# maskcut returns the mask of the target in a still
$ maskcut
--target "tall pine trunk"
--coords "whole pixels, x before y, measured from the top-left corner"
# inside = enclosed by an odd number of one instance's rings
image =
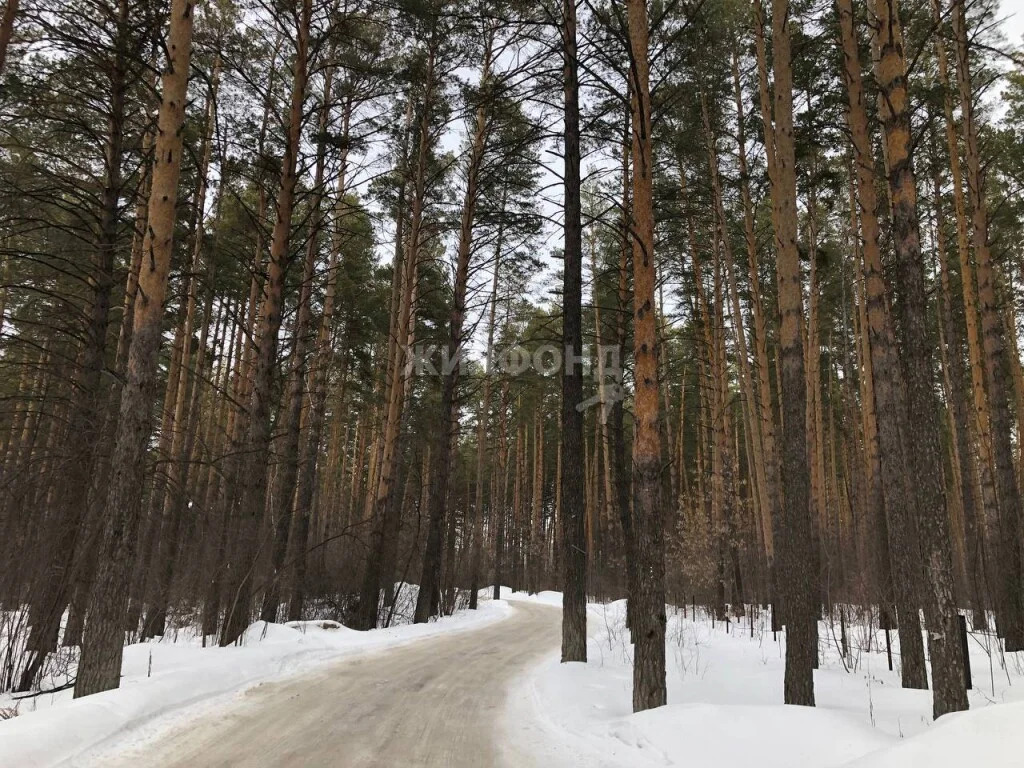
[[[583,414],[579,407],[583,400],[582,371],[578,362],[582,354],[582,242],[580,158],[580,119],[576,9],[575,0],[563,0],[562,33],[564,113],[564,258],[563,281],[563,360],[561,414],[562,441],[564,457],[560,494],[561,505],[562,581],[563,596],[561,662],[587,661],[586,617],[587,573],[588,552],[586,545],[583,463],[584,455]]]
[[[933,716],[968,708],[954,592],[949,523],[946,506],[938,403],[933,387],[931,346],[927,331],[927,299],[917,206],[916,182],[911,153],[911,127],[907,87],[907,70],[897,0],[876,0],[874,26],[878,52],[876,76],[880,92],[879,108],[889,169],[888,176],[896,266],[895,276],[899,286],[894,308],[904,347],[901,356],[906,386],[908,437],[916,448],[908,453],[908,468],[917,490],[917,534],[920,539],[925,576],[921,597],[928,634],[933,683]]]
[[[776,584],[779,591],[787,633],[784,695],[786,704],[814,705],[813,671],[817,653],[816,601],[817,577],[814,567],[806,437],[806,384],[802,329],[804,325],[800,261],[797,240],[796,182],[793,115],[793,93],[788,0],[772,0],[772,49],[775,80],[774,99],[774,140],[775,172],[771,181],[780,316],[780,371],[783,445],[781,467],[785,500],[776,532],[780,568]]]
[[[666,704],[665,647],[666,616],[665,605],[663,512],[661,494],[661,444],[659,430],[658,345],[655,293],[652,126],[649,78],[648,23],[646,0],[629,0],[627,8],[630,72],[632,83],[632,149],[633,167],[632,246],[634,291],[634,361],[633,528],[638,572],[636,598],[632,630],[635,638],[633,680],[633,707],[634,713]]]
[[[113,453],[111,473],[91,611],[86,625],[74,694],[78,697],[118,687],[124,639],[123,624],[140,516],[147,443],[151,430],[151,410],[164,312],[163,304],[172,255],[182,148],[182,132],[192,49],[193,7],[192,0],[172,0],[167,48],[168,63],[163,78],[146,238],[143,248],[145,256],[139,279],[139,295],[135,304],[133,331]]]
[[[875,174],[851,0],[837,0],[844,57],[844,72],[849,102],[848,120],[853,143],[857,198],[859,203],[865,285],[866,353],[874,402],[871,406],[877,413],[875,424],[880,454],[879,461],[886,517],[878,526],[888,533],[888,550],[891,560],[892,586],[899,617],[903,687],[926,689],[928,684],[918,613],[918,591],[922,578],[919,568],[920,558],[914,524],[915,510],[909,480],[907,460],[905,394],[891,321],[888,315],[881,257]],[[885,611],[890,598],[887,579],[881,579],[880,608]]]

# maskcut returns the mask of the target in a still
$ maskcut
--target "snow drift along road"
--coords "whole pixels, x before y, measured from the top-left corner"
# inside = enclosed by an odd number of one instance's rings
[[[463,630],[480,628],[510,616],[513,610],[503,601],[481,601],[478,612],[463,611],[435,622],[362,632],[341,627],[322,629],[314,621],[292,626],[257,622],[247,629],[242,647],[202,648],[197,638],[135,644],[126,647],[120,688],[73,701],[71,691],[20,701],[20,716],[0,722],[0,768],[47,768],[58,765],[107,765],[102,756],[129,745],[148,741],[180,723],[213,714],[228,706],[240,691],[259,682],[296,674],[356,654],[364,664],[367,651],[384,650],[442,634],[461,634]],[[46,707],[32,712],[32,706]]]
[[[450,633],[327,666],[308,676],[256,686],[248,691],[240,702],[188,727],[179,728],[142,749],[125,751],[116,759],[103,761],[104,768],[186,768],[218,768],[318,766],[351,767],[429,766],[451,768],[481,768],[498,764],[500,729],[509,679],[524,672],[559,643],[559,612],[548,606],[518,602],[510,619],[466,633]]]

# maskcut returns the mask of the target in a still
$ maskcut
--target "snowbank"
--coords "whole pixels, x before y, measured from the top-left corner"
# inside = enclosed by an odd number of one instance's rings
[[[526,592],[517,592],[508,587],[502,587],[501,592],[502,599],[513,601],[519,600],[561,607],[562,605],[562,593],[554,591],[543,591],[531,594]],[[493,589],[481,590],[481,596],[491,596],[493,593]]]
[[[0,768],[32,768],[68,763],[74,765],[96,760],[98,754],[151,740],[168,728],[226,703],[227,699],[259,682],[298,673],[352,654],[382,650],[432,635],[476,628],[508,616],[512,610],[504,601],[481,601],[477,612],[464,611],[428,624],[401,626],[367,632],[353,631],[331,621],[294,622],[287,625],[256,622],[247,629],[242,646],[202,648],[198,639],[181,635],[177,642],[157,641],[126,646],[120,688],[74,701],[70,690],[21,702],[19,716],[0,723]]]
[[[987,706],[968,712],[952,714],[939,719],[931,729],[890,748],[875,752],[849,764],[845,768],[904,768],[920,766],[930,768],[959,768],[970,765],[986,766],[986,768],[1016,768],[1024,763],[1024,730],[1020,727],[1024,717],[1024,702],[997,706]]]
[[[1024,731],[1019,729],[1024,703],[996,707],[989,704],[1024,698],[1024,672],[1012,657],[1002,669],[998,652],[987,653],[983,635],[971,639],[971,653],[976,689],[969,695],[974,712],[931,721],[931,692],[901,689],[897,637],[892,636],[896,670],[889,672],[881,633],[872,636],[860,625],[849,630],[850,653],[843,660],[829,624],[820,625],[822,667],[815,672],[816,708],[783,706],[784,633],[774,640],[763,614],[751,633],[748,617],[712,627],[706,615],[696,621],[679,613],[669,616],[667,639],[668,706],[634,715],[632,711],[632,649],[624,622],[624,602],[610,604],[589,606],[588,664],[560,664],[557,652],[541,664],[511,693],[505,727],[508,740],[527,745],[539,765],[609,768],[685,765],[774,768],[903,768],[921,765],[936,768],[980,764],[995,768],[1024,765]],[[557,600],[551,594],[537,597],[511,595],[509,599]]]

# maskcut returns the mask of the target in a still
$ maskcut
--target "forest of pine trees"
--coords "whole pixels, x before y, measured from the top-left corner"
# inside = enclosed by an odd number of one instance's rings
[[[415,589],[415,623],[476,603],[480,589],[563,592],[562,661],[586,661],[586,601],[626,597],[634,654],[633,710],[665,704],[665,605],[701,604],[720,619],[770,610],[773,628],[786,631],[785,703],[813,705],[820,616],[899,632],[903,687],[932,689],[934,715],[967,708],[959,616],[1002,637],[1007,652],[1024,651],[1024,290],[1024,54],[1001,34],[997,0],[6,0],[0,27],[0,691],[33,691],[54,666],[77,664],[76,697],[118,687],[123,645],[194,626],[209,644],[233,645],[253,620],[332,618],[363,631],[395,623],[401,592]]]

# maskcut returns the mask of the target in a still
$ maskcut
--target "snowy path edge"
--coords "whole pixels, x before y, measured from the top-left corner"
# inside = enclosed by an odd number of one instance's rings
[[[64,701],[46,709],[26,713],[0,723],[0,768],[38,768],[87,765],[105,753],[146,743],[172,728],[227,705],[245,691],[261,683],[298,676],[354,655],[384,651],[425,638],[447,633],[475,630],[508,617],[515,610],[504,601],[482,601],[477,612],[463,611],[431,623],[360,632],[343,628],[330,631],[304,631],[283,625],[252,624],[246,634],[256,638],[253,644],[227,648],[175,648],[175,644],[137,644],[126,648],[126,663],[131,652],[170,649],[193,652],[196,663],[180,665],[154,677],[123,675],[121,688],[83,698]]]

